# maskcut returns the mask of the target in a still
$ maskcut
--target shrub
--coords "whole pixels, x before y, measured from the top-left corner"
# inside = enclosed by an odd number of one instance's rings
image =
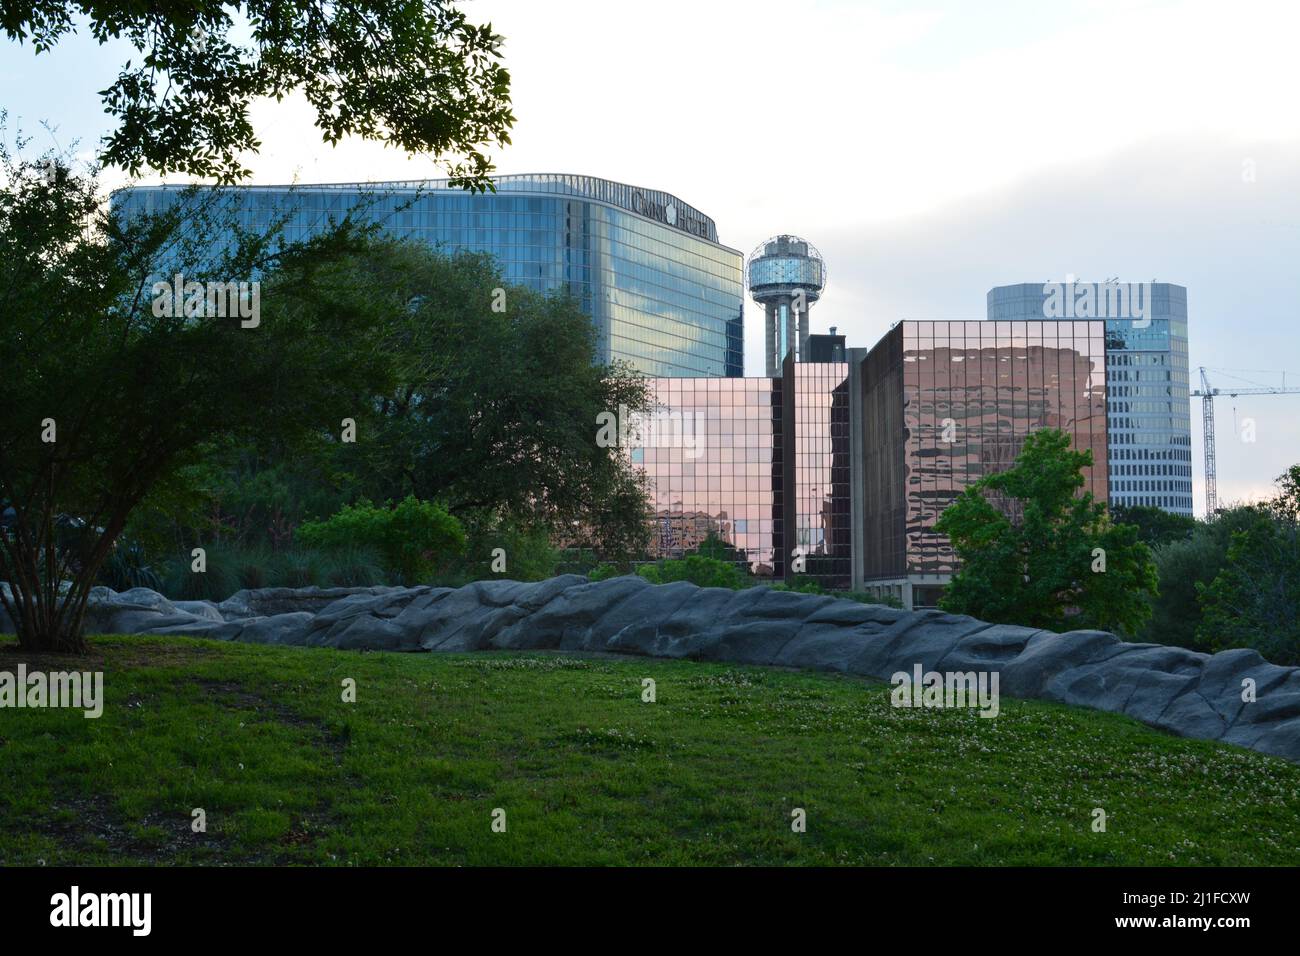
[[[147,562],[144,549],[137,541],[119,542],[102,565],[98,575],[98,583],[119,592],[138,587],[142,587],[157,591],[162,590],[162,580],[160,574]]]
[[[752,586],[751,577],[735,565],[721,560],[695,554],[679,559],[667,559],[640,567],[636,573],[652,583],[659,584],[677,581],[689,581],[701,587],[721,587],[737,590]]]
[[[550,534],[543,528],[526,528],[507,522],[475,520],[471,518],[466,527],[469,545],[462,555],[451,559],[437,574],[436,583],[443,586],[460,586],[478,580],[494,580],[539,581],[556,576],[562,553],[552,543]]]
[[[588,579],[593,582],[601,581],[618,576],[623,573],[618,567],[610,563],[606,562],[597,565],[587,573]]]
[[[241,547],[225,549],[239,588],[256,589],[275,586],[272,567],[273,555],[269,549],[260,547]]]
[[[1259,519],[1256,510],[1250,507],[1236,506],[1223,510],[1213,522],[1198,521],[1189,539],[1170,542],[1155,549],[1154,554],[1159,580],[1159,591],[1151,600],[1153,615],[1140,636],[1140,640],[1185,647],[1196,651],[1211,652],[1219,649],[1212,640],[1204,640],[1203,609],[1199,593],[1214,581],[1228,563],[1228,553],[1235,533],[1249,529]]]
[[[827,593],[817,578],[804,575],[796,575],[792,581],[777,582],[772,585],[774,590],[778,590],[820,595]]]
[[[369,587],[384,583],[385,577],[382,558],[373,548],[359,547],[352,547],[326,555],[323,564],[325,580],[322,586],[341,587]]]
[[[239,577],[241,557],[236,550],[219,547],[209,547],[205,550],[205,572],[193,571],[193,558],[188,552],[167,562],[160,592],[172,600],[207,600],[217,602],[223,601],[242,587]]]
[[[433,577],[440,563],[465,551],[466,535],[459,521],[438,504],[409,496],[395,507],[387,508],[375,506],[366,500],[345,507],[325,521],[304,523],[297,530],[296,536],[300,545],[329,552],[339,552],[358,547],[371,548],[381,556],[385,572],[399,583],[409,585],[422,583]]]
[[[269,586],[296,588],[319,586],[327,582],[327,576],[330,562],[328,556],[321,551],[308,549],[297,549],[276,553],[272,556],[268,569]]]

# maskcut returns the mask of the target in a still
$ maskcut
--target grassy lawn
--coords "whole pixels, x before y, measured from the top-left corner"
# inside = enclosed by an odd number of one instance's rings
[[[543,654],[411,655],[284,649],[172,638],[96,638],[90,658],[34,660],[0,644],[0,669],[104,669],[106,705],[98,721],[69,710],[0,710],[0,864],[224,863],[351,864],[1190,864],[1287,865],[1300,862],[1300,767],[1252,752],[1169,737],[1123,717],[1004,698],[1000,717],[982,720],[973,711],[893,710],[886,685],[846,677],[702,663]],[[207,833],[191,831],[191,809],[206,810]],[[807,832],[791,832],[792,809],[806,809]],[[657,681],[657,703],[641,702],[644,677]],[[1107,833],[1091,830],[1096,806],[1108,813]],[[506,810],[506,832],[491,831],[493,809]],[[356,680],[356,703],[341,700],[344,678]]]

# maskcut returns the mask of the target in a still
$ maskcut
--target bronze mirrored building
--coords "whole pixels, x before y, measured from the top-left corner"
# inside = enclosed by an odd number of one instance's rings
[[[678,557],[695,550],[710,532],[739,551],[738,559],[757,575],[783,579],[788,573],[813,573],[829,587],[848,588],[851,571],[851,519],[849,497],[849,409],[847,363],[798,363],[788,356],[780,378],[662,378],[650,380],[659,415],[700,422],[694,448],[676,440],[672,428],[631,450],[631,457],[649,476],[653,511],[652,557]]]
[[[1057,427],[1071,435],[1075,447],[1093,452],[1093,466],[1085,471],[1086,490],[1107,501],[1107,435],[1104,321],[900,322],[872,349],[847,349],[844,362],[798,362],[787,356],[779,378],[663,378],[650,380],[660,414],[698,420],[693,449],[674,439],[670,428],[631,455],[650,477],[654,525],[652,556],[677,557],[695,550],[710,532],[735,548],[754,573],[784,579],[802,570],[829,588],[891,593],[907,606],[932,606],[958,566],[949,541],[933,529],[940,514],[971,483],[1012,464],[1030,431]]]
[[[1085,470],[1085,487],[1101,502],[1107,501],[1106,377],[1103,321],[906,321],[897,324],[863,359],[858,384],[861,390],[862,474],[861,530],[855,555],[854,582],[865,589],[894,594],[908,606],[933,606],[958,565],[949,540],[933,530],[938,517],[966,487],[985,475],[1006,469],[1016,458],[1028,433],[1043,428],[1058,428],[1072,436],[1074,447],[1092,452],[1093,466]]]
[[[795,530],[789,554],[802,560],[803,572],[816,577],[828,588],[848,589],[852,570],[851,542],[849,365],[845,362],[796,362],[787,358],[783,378],[792,397],[794,426],[786,458],[791,464],[791,480],[785,487],[793,489],[793,502],[787,525]]]
[[[644,469],[650,481],[653,528],[650,549],[651,557],[679,557],[695,550],[710,532],[744,553],[753,574],[783,578],[784,503],[783,392],[780,378],[673,378],[650,379],[657,415],[676,416],[700,423],[692,448],[674,438],[670,428],[630,451],[632,462]]]

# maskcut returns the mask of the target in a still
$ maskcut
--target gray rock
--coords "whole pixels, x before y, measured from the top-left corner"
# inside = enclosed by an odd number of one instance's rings
[[[887,679],[896,672],[911,672],[917,663],[925,670],[931,670],[954,649],[961,639],[990,626],[969,617],[948,614],[935,610],[907,612],[882,631],[875,640],[866,643],[862,651],[849,665],[848,670],[853,673]]]
[[[996,670],[1002,665],[1021,656],[1032,639],[1047,632],[1031,628],[998,624],[975,630],[960,638],[949,653],[938,662],[938,669],[947,671]]]
[[[1060,633],[1042,631],[1030,638],[1022,652],[1002,666],[1000,679],[1001,691],[1012,696],[1029,698],[1043,696],[1047,684],[1057,675],[1070,668],[1087,662],[1121,641],[1116,636],[1107,632],[1085,630]]]
[[[210,601],[175,601],[174,605],[177,610],[200,618],[224,624],[224,619],[217,609],[216,604]]]
[[[1169,707],[1175,698],[1195,685],[1207,656],[1175,647],[1123,643],[1103,648],[1092,662],[1064,670],[1047,683],[1042,695],[1048,699],[1076,705],[1083,701],[1095,709],[1126,713],[1146,723],[1154,723]]]
[[[634,593],[653,586],[640,577],[624,576],[593,583],[581,578],[571,586],[560,589],[550,600],[535,609],[526,617],[500,630],[490,642],[492,648],[520,650],[557,648],[563,646],[567,638],[570,644],[581,643],[581,637],[596,621]]]
[[[302,645],[307,631],[314,617],[310,612],[301,611],[283,613],[244,622],[242,630],[238,638],[239,642],[282,645]]]
[[[269,588],[241,590],[217,606],[223,619],[232,620],[299,612],[317,613],[335,601],[351,596],[361,594],[376,596],[405,589],[388,587],[326,588],[312,587],[303,588]]]

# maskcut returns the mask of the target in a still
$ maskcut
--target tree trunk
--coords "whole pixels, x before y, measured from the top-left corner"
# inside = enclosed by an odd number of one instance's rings
[[[28,652],[43,653],[86,654],[90,649],[79,624],[75,629],[67,624],[56,628],[42,622],[36,622],[34,626],[18,626],[18,641],[21,649]]]
[[[14,594],[14,607],[10,609],[19,645],[25,651],[39,653],[85,654],[90,650],[84,634],[84,603],[80,600],[79,589],[75,585],[51,602],[45,594],[29,595]]]

